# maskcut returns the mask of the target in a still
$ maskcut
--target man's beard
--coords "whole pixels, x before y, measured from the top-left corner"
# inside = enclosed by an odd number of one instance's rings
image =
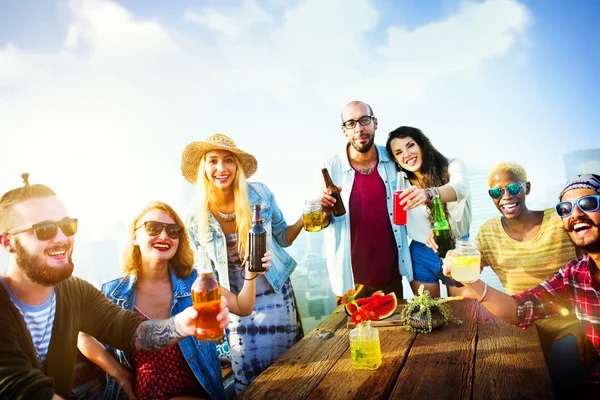
[[[595,224],[591,219],[583,217],[585,218],[579,218],[576,220],[572,221],[566,230],[569,234],[570,239],[575,246],[589,253],[600,253],[600,237],[596,238],[595,242],[591,242],[586,244],[580,244],[576,242],[571,234],[574,230],[575,223],[579,221],[588,223],[593,227],[599,228],[597,224]],[[576,239],[580,240],[583,238],[578,238]]]
[[[352,146],[357,152],[362,153],[367,153],[372,147],[374,143],[374,135],[369,135],[369,140],[366,144],[362,145],[357,144],[356,141],[352,140],[350,142]]]
[[[51,286],[57,284],[70,277],[74,269],[74,265],[72,261],[72,253],[70,253],[70,246],[65,250],[69,253],[68,260],[68,264],[61,268],[54,268],[44,262],[42,257],[29,254],[21,244],[17,241],[15,241],[16,258],[17,264],[26,277],[35,283],[46,286]],[[51,247],[48,251],[52,251]]]

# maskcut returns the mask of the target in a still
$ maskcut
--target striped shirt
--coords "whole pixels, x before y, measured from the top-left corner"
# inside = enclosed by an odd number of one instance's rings
[[[583,257],[575,259],[570,262],[550,279],[535,287],[514,296],[518,302],[518,316],[520,321],[519,326],[524,329],[531,325],[535,320],[560,316],[560,310],[564,307],[574,311],[585,333],[600,355],[600,284],[593,280],[590,269],[593,263],[588,254]],[[590,375],[587,382],[600,388],[600,375],[596,372]]]
[[[518,241],[510,237],[505,231],[502,225],[501,217],[491,219],[484,223],[479,230],[477,237],[482,266],[490,266],[497,275],[507,293],[513,295],[531,288],[552,277],[554,273],[577,257],[576,250],[563,226],[561,219],[556,214],[554,209],[549,208],[544,211],[542,223],[536,236],[531,240],[524,242]]]
[[[13,303],[25,320],[27,327],[31,335],[34,347],[41,362],[45,362],[47,354],[54,322],[56,307],[56,296],[53,288],[51,294],[45,302],[36,306],[32,306],[18,301],[10,288],[2,278],[0,280],[7,290]]]

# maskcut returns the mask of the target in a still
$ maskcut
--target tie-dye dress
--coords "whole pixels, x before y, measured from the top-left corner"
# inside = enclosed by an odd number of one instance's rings
[[[256,299],[252,314],[244,318],[230,313],[230,322],[227,329],[236,393],[241,393],[255,378],[293,345],[302,338],[303,332],[295,297],[289,278],[281,289],[281,293],[276,293],[264,275],[256,275]],[[238,295],[244,285],[243,270],[237,249],[237,234],[226,234],[230,291]]]

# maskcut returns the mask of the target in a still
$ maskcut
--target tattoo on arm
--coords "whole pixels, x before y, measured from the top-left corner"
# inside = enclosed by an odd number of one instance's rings
[[[175,344],[185,336],[177,330],[174,318],[170,318],[166,320],[148,320],[141,323],[133,334],[130,342],[131,348],[138,351],[151,352],[166,348]]]

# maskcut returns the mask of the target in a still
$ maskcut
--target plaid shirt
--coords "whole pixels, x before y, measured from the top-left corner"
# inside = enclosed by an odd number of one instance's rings
[[[584,331],[600,355],[600,284],[593,280],[590,271],[590,263],[593,263],[588,254],[583,257],[572,260],[563,268],[556,272],[553,278],[515,296],[518,302],[518,316],[520,321],[519,326],[524,329],[531,325],[535,320],[560,316],[563,308],[574,311]],[[588,379],[588,383],[600,388],[600,374],[592,373]]]

